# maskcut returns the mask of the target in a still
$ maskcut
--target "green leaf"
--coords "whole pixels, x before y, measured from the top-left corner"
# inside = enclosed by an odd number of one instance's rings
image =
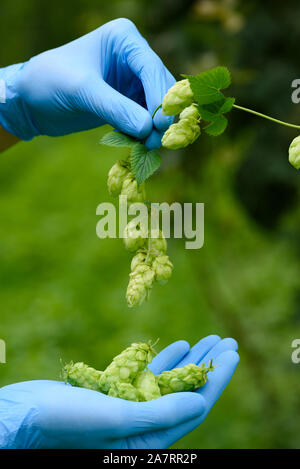
[[[220,109],[221,114],[222,113],[226,113],[230,111],[231,111],[232,108],[235,102],[235,98],[233,98],[227,97],[224,103]]]
[[[200,106],[201,105],[198,106],[199,112],[203,120],[207,121],[211,121],[215,120],[216,117],[220,116],[224,113],[226,113],[230,111],[235,101],[235,98],[226,98],[224,97],[218,101],[208,104]]]
[[[156,150],[147,151],[146,147],[140,143],[136,143],[132,148],[130,157],[131,167],[133,173],[139,185],[143,182],[156,171],[159,167],[161,163],[161,157]]]
[[[217,136],[223,133],[228,125],[228,121],[226,117],[222,115],[220,115],[210,124],[204,128],[205,132],[208,134],[212,136]]]
[[[113,131],[109,132],[103,136],[99,143],[104,145],[116,147],[131,147],[136,144],[136,140],[135,140],[129,136],[117,131]]]
[[[231,83],[231,79],[229,71],[226,67],[215,67],[215,68],[201,73],[197,75],[182,75],[188,79],[196,101],[201,105],[205,104],[209,104],[220,100],[224,97],[221,91],[222,89],[226,89]]]

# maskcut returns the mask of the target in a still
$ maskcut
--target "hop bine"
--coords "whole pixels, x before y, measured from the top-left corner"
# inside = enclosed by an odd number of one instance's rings
[[[105,393],[108,393],[112,385],[120,382],[133,384],[132,383],[137,376],[139,372],[143,371],[152,360],[155,354],[155,351],[151,344],[139,343],[134,343],[120,354],[114,358],[112,362],[101,375],[99,382],[101,391]]]
[[[189,391],[193,391],[203,386],[208,380],[207,373],[214,370],[211,359],[207,367],[203,363],[200,367],[194,364],[189,364],[181,368],[176,368],[169,371],[165,371],[161,374],[156,377],[160,390],[162,395],[168,394],[176,392]]]

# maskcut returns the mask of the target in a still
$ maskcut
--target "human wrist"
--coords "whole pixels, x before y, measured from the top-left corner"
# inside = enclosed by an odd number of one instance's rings
[[[3,129],[21,140],[30,140],[35,136],[39,134],[31,120],[29,113],[18,90],[18,85],[20,74],[25,64],[21,63],[13,65],[4,68],[0,68],[0,125]]]

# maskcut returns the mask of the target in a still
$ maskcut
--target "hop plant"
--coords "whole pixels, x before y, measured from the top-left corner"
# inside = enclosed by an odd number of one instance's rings
[[[119,382],[115,382],[110,388],[108,394],[109,396],[118,398],[137,402],[139,401],[143,401],[144,399],[142,395],[140,393],[138,389],[131,384],[129,383]]]
[[[161,284],[163,285],[164,284],[168,281],[172,274],[173,269],[173,265],[168,256],[166,255],[161,255],[156,257],[154,261],[153,260],[152,268],[154,272],[156,281]]]
[[[146,369],[138,374],[133,384],[138,391],[140,395],[140,400],[147,401],[153,400],[161,396],[160,388],[159,387],[154,374],[148,369]]]
[[[300,168],[300,136],[299,134],[291,143],[289,149],[289,161],[293,167],[294,166],[298,171]]]
[[[108,174],[108,178],[107,182],[108,190],[111,196],[116,197],[118,197],[121,193],[123,183],[129,172],[128,168],[128,164],[126,161],[118,160],[113,166],[110,170]]]
[[[121,195],[127,196],[127,199],[128,203],[144,202],[146,196],[144,183],[140,184],[139,186],[132,172],[129,172],[123,181],[121,192]]]
[[[137,226],[134,220],[131,220],[126,226],[123,234],[123,238],[126,249],[133,252],[145,246],[148,235],[148,228],[145,223],[139,223]]]
[[[137,266],[141,264],[144,264],[147,258],[147,251],[145,250],[140,249],[132,259],[131,264],[131,271],[134,271]]]
[[[155,354],[155,350],[150,343],[134,343],[120,354],[114,358],[112,362],[101,375],[99,382],[100,388],[104,393],[108,393],[111,387],[117,383],[128,383],[132,384],[139,372],[143,371],[152,360]]]
[[[100,391],[99,382],[102,372],[95,369],[81,362],[75,363],[71,362],[65,365],[62,370],[62,377],[65,382],[67,382],[73,386],[82,387],[93,390]]]
[[[199,136],[201,132],[200,127],[196,120],[183,118],[176,123],[171,125],[164,134],[162,140],[162,145],[166,148],[174,150],[185,147],[194,142]]]
[[[162,104],[162,110],[165,115],[169,116],[178,114],[186,107],[191,105],[194,99],[193,93],[190,86],[188,79],[184,79],[175,83],[168,91],[166,95],[164,96]]]
[[[145,284],[141,275],[137,275],[133,276],[130,276],[130,278],[126,293],[126,297],[127,303],[129,307],[133,307],[141,305],[148,296],[149,295],[149,291]]]
[[[151,237],[150,243],[151,249],[152,251],[161,252],[165,253],[167,249],[167,242],[161,230],[159,232],[159,236],[157,237]]]
[[[181,368],[176,368],[169,371],[165,371],[156,377],[160,390],[162,395],[168,394],[176,392],[189,391],[193,391],[202,386],[208,381],[207,373],[214,370],[211,359],[207,367],[203,363],[200,367],[194,364],[189,364]]]

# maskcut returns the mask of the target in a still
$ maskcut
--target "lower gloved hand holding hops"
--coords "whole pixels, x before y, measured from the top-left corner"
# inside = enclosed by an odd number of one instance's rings
[[[202,386],[207,382],[208,378],[207,373],[215,370],[211,360],[206,367],[204,363],[200,366],[193,364],[189,364],[181,368],[176,368],[169,371],[165,371],[159,375],[155,376],[147,367],[151,362],[156,353],[151,343],[134,343],[113,359],[112,363],[108,366],[104,372],[96,370],[83,363],[71,363],[63,367],[62,374],[66,382],[74,386],[83,387],[104,393],[112,397],[116,397],[137,402],[153,400],[167,394],[185,391],[193,391]]]

